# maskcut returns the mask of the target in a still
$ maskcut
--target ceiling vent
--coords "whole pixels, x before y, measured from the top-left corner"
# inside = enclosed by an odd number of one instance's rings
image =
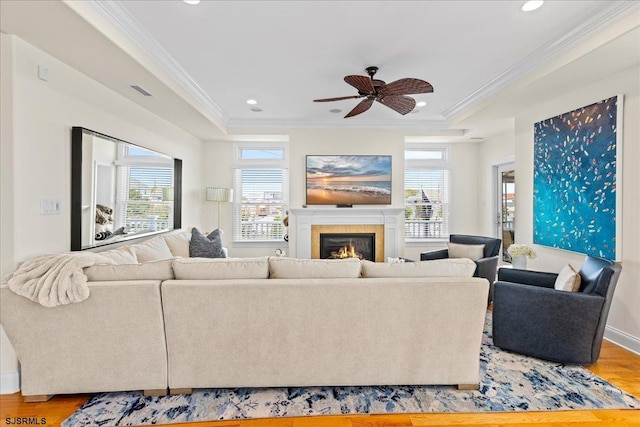
[[[130,85],[131,88],[135,91],[144,96],[145,96],[149,97],[153,95],[141,87],[137,85]]]

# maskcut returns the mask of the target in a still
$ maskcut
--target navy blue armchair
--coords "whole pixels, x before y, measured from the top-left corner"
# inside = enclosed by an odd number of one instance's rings
[[[495,281],[497,269],[499,253],[502,241],[501,239],[488,237],[468,235],[451,234],[448,240],[452,243],[477,245],[481,244],[485,244],[483,258],[475,261],[477,267],[473,277],[481,277],[487,279],[491,285]],[[428,260],[442,259],[450,257],[447,249],[433,251],[421,253],[420,257],[421,261]],[[489,302],[492,300],[492,292],[490,287]]]
[[[581,285],[578,292],[567,292],[554,289],[557,274],[525,270],[501,268],[498,273],[498,281],[494,282],[493,333],[494,344],[502,349],[556,362],[588,365],[596,362],[600,354],[604,332],[611,302],[617,281],[621,271],[621,265],[605,259],[588,256],[579,272],[581,279]]]

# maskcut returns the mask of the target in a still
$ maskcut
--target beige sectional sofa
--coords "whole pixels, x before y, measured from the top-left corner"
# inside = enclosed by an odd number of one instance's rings
[[[142,251],[134,245],[116,250],[132,252],[142,264],[100,265],[85,268],[91,297],[82,302],[49,308],[16,294],[5,286],[1,291],[1,321],[21,363],[23,396],[28,400],[40,400],[54,394],[134,390],[144,390],[149,394],[189,392],[192,388],[347,385],[446,384],[477,388],[479,381],[479,357],[489,284],[485,279],[473,278],[474,262],[464,259],[398,264],[381,264],[357,260],[302,260],[274,257],[213,259],[185,258],[185,244],[188,255],[188,234],[178,232],[146,242]]]

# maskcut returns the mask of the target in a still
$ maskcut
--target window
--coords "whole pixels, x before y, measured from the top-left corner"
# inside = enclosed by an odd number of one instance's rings
[[[254,144],[247,145],[239,144],[235,147],[234,190],[233,235],[234,241],[256,242],[261,241],[282,241],[285,234],[285,228],[282,221],[286,215],[288,200],[288,146],[280,144],[282,146],[262,146]]]
[[[446,239],[448,235],[448,200],[449,184],[448,149],[444,147],[437,147],[412,144],[405,149],[405,240],[420,239]]]
[[[138,147],[121,145],[118,149],[118,159],[115,163],[117,180],[116,195],[116,216],[114,220],[114,230],[124,226],[126,233],[139,233],[170,229],[174,225],[169,223],[172,217],[173,197],[173,161],[167,157]]]

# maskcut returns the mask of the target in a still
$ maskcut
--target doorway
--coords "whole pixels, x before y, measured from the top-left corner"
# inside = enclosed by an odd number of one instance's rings
[[[496,166],[497,176],[496,182],[497,184],[497,205],[496,236],[502,239],[503,244],[501,257],[504,262],[511,262],[511,259],[507,252],[510,245],[514,243],[515,239],[516,198],[515,193],[515,162]]]

